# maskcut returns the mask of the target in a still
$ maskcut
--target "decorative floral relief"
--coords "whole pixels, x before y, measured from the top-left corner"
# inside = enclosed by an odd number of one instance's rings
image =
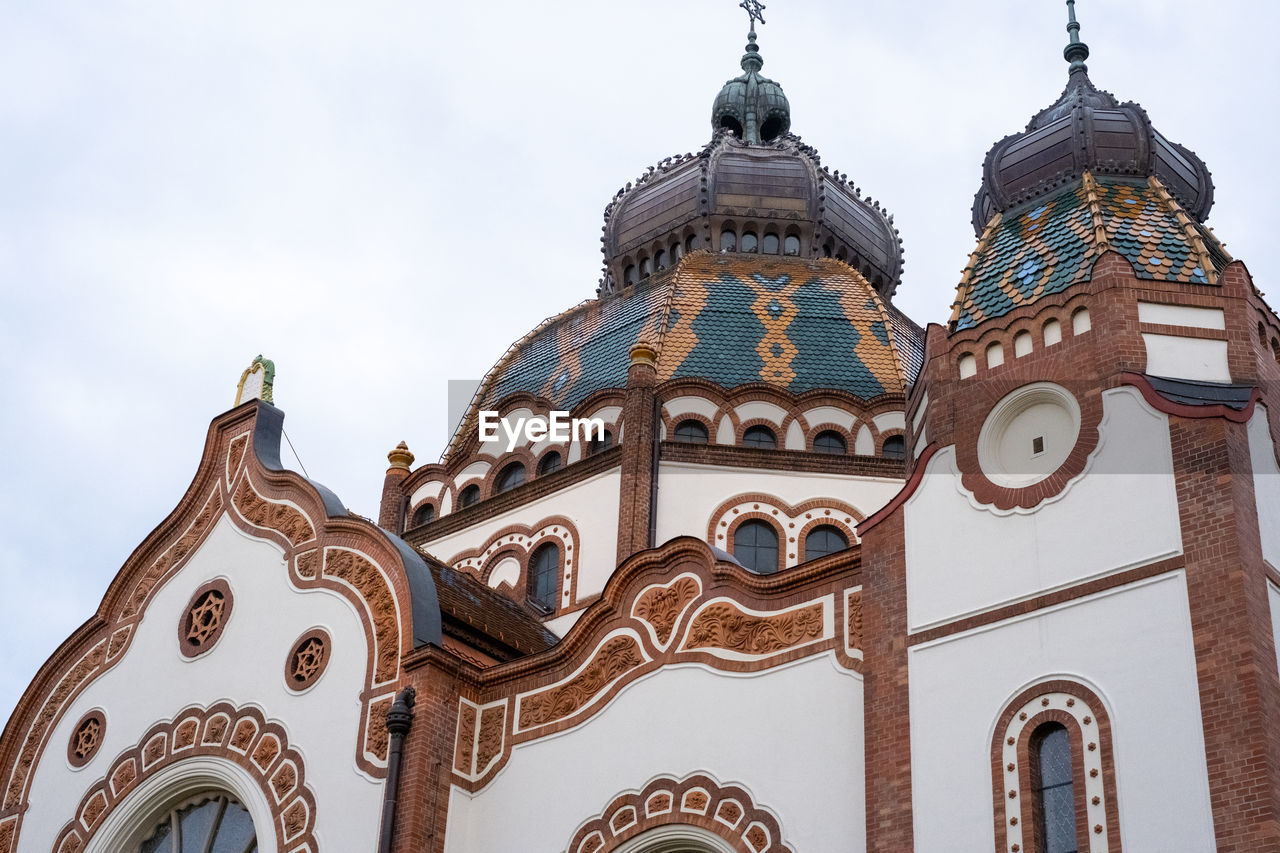
[[[470,776],[474,771],[474,753],[475,727],[477,720],[477,709],[469,704],[461,703],[459,716],[454,767],[460,773]]]
[[[671,637],[678,619],[689,603],[701,593],[701,586],[696,578],[688,576],[678,578],[665,586],[655,586],[647,589],[637,597],[632,612],[635,617],[648,623],[653,627],[660,645],[665,647]]]
[[[847,598],[847,624],[848,647],[855,649],[862,649],[862,598],[861,593],[855,593]]]
[[[638,643],[633,636],[621,635],[612,638],[602,645],[585,669],[565,683],[530,694],[524,694],[520,699],[519,725],[523,729],[544,725],[572,715],[590,702],[601,691],[625,672],[642,664],[644,660]]]
[[[339,579],[354,587],[367,604],[374,629],[376,652],[375,683],[386,683],[396,678],[399,665],[399,625],[395,597],[385,577],[375,565],[358,553],[344,549],[331,548],[326,551],[324,572],[325,576]]]
[[[210,496],[198,516],[178,540],[158,558],[136,583],[121,614],[122,619],[135,615],[152,590],[168,572],[184,559],[194,548],[222,511],[222,500],[220,494],[215,490]]]
[[[481,718],[476,765],[476,772],[481,773],[485,772],[494,758],[498,756],[502,751],[506,715],[505,704],[484,709],[481,713]]]
[[[233,502],[245,519],[255,526],[277,531],[295,546],[300,545],[314,538],[314,529],[308,519],[301,511],[289,504],[270,501],[260,496],[253,488],[246,476],[241,482],[234,495]]]
[[[228,486],[232,483],[243,459],[247,446],[249,434],[245,433],[232,440],[229,445],[227,460],[226,479]]]
[[[823,606],[821,602],[799,609],[781,613],[761,616],[745,613],[730,601],[713,602],[696,615],[689,629],[684,649],[710,648],[721,649],[756,656],[774,654],[807,642],[820,639],[823,632]]]
[[[369,709],[369,715],[366,727],[366,752],[382,760],[387,759],[389,744],[389,734],[386,727],[386,715],[394,699],[389,697],[372,703]]]

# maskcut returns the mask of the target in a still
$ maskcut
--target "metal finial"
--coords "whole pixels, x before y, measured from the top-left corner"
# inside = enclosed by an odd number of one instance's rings
[[[1070,37],[1070,42],[1064,49],[1063,56],[1070,64],[1070,74],[1079,71],[1088,71],[1084,61],[1090,56],[1089,46],[1080,40],[1079,35],[1080,26],[1075,13],[1075,0],[1066,0],[1069,14],[1069,22],[1066,27]]]
[[[763,16],[763,10],[767,7],[758,0],[742,0],[739,5],[748,12],[751,24],[750,25],[751,32],[754,33],[756,20],[760,22],[763,26],[766,22]]]

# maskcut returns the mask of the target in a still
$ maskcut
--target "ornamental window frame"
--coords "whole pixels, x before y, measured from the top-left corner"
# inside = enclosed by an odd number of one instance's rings
[[[996,723],[991,750],[996,853],[1043,853],[1044,848],[1038,836],[1037,805],[1033,790],[1035,764],[1031,752],[1034,736],[1045,724],[1058,723],[1067,730],[1071,753],[1078,850],[1082,853],[1121,853],[1111,722],[1107,708],[1097,693],[1076,680],[1060,679],[1040,683],[1022,691],[1006,704]]]

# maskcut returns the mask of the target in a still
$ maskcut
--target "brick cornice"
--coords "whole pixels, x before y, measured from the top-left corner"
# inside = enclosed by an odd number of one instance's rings
[[[905,475],[905,461],[873,457],[827,454],[801,451],[771,450],[712,444],[699,445],[673,441],[663,441],[660,445],[660,461],[732,467],[852,476],[861,476],[902,480]]]

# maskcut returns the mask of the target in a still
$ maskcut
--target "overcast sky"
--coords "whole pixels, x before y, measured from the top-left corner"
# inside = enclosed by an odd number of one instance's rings
[[[0,718],[6,717],[42,661],[91,613],[128,554],[177,503],[195,472],[209,420],[231,406],[239,374],[260,351],[277,363],[275,399],[309,475],[333,488],[354,511],[375,518],[387,451],[403,438],[423,462],[436,459],[444,446],[446,380],[481,377],[508,345],[544,318],[595,294],[602,209],[617,188],[666,155],[695,151],[708,140],[710,103],[724,80],[736,75],[747,27],[733,0],[653,0],[649,2],[305,2],[124,0],[114,3],[0,1],[0,440]],[[895,215],[906,245],[906,273],[896,302],[920,323],[943,321],[973,243],[969,209],[987,148],[1056,98],[1065,81],[1065,9],[1058,0],[872,2],[771,0],[760,37],[766,74],[784,85],[792,105],[792,129]],[[1210,222],[1265,292],[1280,272],[1278,241],[1276,6],[1254,0],[1079,0],[1094,83],[1145,106],[1158,129],[1202,155],[1214,173],[1217,201]]]

